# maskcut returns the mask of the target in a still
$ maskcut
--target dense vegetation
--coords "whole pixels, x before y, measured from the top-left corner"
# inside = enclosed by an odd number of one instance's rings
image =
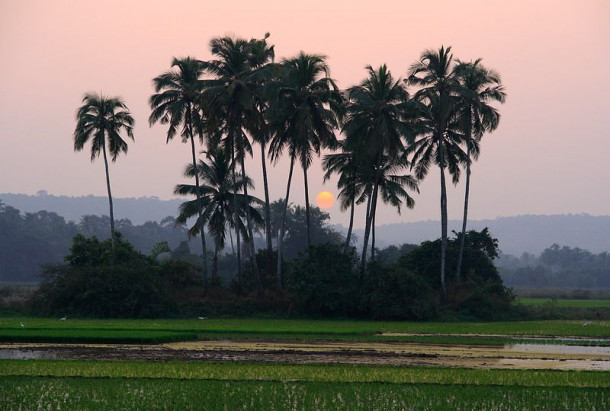
[[[329,243],[309,246],[304,253],[286,263],[282,289],[263,294],[257,292],[251,266],[246,267],[244,282],[240,285],[234,282],[223,288],[219,277],[213,277],[209,286],[205,287],[195,265],[171,258],[158,261],[158,254],[142,255],[117,234],[113,251],[111,242],[77,235],[65,263],[46,266],[44,282],[34,296],[33,308],[37,313],[49,315],[79,315],[99,317],[149,317],[173,315],[192,315],[196,312],[210,314],[237,314],[263,312],[317,316],[338,316],[392,319],[431,319],[448,310],[468,317],[489,319],[509,316],[513,296],[503,285],[492,261],[497,254],[497,242],[486,232],[469,231],[465,238],[464,274],[459,280],[450,276],[447,285],[448,295],[444,296],[434,272],[434,263],[439,264],[438,249],[434,242],[425,243],[403,256],[394,264],[372,263],[363,276],[352,251],[346,254],[340,245]],[[450,241],[449,249],[452,263],[457,250],[457,239]],[[265,286],[274,281],[273,274],[261,277]],[[262,250],[259,256],[264,273],[266,258]]]
[[[538,256],[526,253],[519,258],[508,255],[502,256],[499,263],[500,272],[506,284],[512,287],[530,289],[610,289],[610,257],[607,252],[595,254],[585,250],[554,244],[546,249]]]
[[[15,409],[35,406],[68,409],[142,409],[191,408],[197,403],[213,409],[397,409],[423,408],[432,409],[603,409],[608,408],[607,379],[602,372],[560,371],[482,370],[435,368],[414,368],[379,366],[204,363],[196,362],[34,361],[4,361],[0,377],[0,396],[5,409]]]

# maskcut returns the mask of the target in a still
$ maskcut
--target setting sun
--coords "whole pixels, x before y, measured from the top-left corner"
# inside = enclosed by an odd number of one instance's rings
[[[333,194],[327,191],[323,191],[318,194],[316,198],[316,202],[319,207],[323,209],[327,209],[331,207],[334,203],[334,198]]]

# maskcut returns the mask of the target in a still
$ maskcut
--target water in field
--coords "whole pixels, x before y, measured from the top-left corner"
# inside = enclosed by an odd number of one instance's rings
[[[141,345],[45,344],[0,344],[0,359],[92,359],[113,360],[188,361],[271,362],[304,364],[309,363],[328,363],[412,366],[428,366],[482,368],[525,369],[601,370],[610,371],[610,347],[556,344],[516,344],[501,346],[493,346],[396,342],[315,341],[255,340],[202,340],[156,345]]]

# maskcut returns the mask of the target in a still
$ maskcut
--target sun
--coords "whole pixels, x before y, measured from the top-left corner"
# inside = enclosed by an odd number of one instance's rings
[[[316,198],[316,202],[319,207],[323,209],[327,209],[331,207],[334,203],[334,198],[333,194],[327,191],[323,191],[318,194]]]

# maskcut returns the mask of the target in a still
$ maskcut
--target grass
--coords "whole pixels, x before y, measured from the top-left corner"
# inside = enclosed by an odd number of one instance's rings
[[[301,365],[289,364],[251,363],[219,363],[178,361],[160,362],[138,361],[64,360],[0,360],[0,377],[53,377],[165,379],[193,380],[274,381],[337,382],[349,383],[362,382],[394,383],[399,384],[440,384],[518,386],[541,387],[579,387],[610,388],[610,373],[597,371],[517,370],[495,369],[475,369],[428,367],[402,367],[383,365],[376,366],[332,364],[305,364]]]
[[[517,303],[527,306],[536,306],[553,305],[557,307],[580,308],[610,308],[610,299],[560,299],[527,297],[529,298],[519,298]]]
[[[164,343],[197,339],[198,334],[191,332],[162,331],[142,330],[107,330],[85,329],[0,329],[0,342],[45,342],[68,343],[96,343],[119,344],[145,344]]]
[[[309,365],[179,362],[148,362],[17,360],[2,360],[0,370],[0,409],[201,409],[253,409],[268,410],[299,409],[407,409],[411,408],[442,409],[608,409],[610,379],[605,372],[496,370],[478,370],[435,368],[409,368],[385,366]]]
[[[29,317],[0,318],[0,341],[8,342],[153,343],[199,339],[291,339],[314,340],[387,341],[420,342],[447,344],[473,344],[496,345],[527,342],[524,337],[541,337],[540,343],[556,343],[555,337],[582,337],[607,340],[588,343],[598,345],[610,345],[610,321],[550,321],[471,323],[436,323],[306,320],[250,319],[160,320],[122,320],[70,319],[63,321],[56,319]],[[407,333],[412,335],[385,336],[380,333]]]

